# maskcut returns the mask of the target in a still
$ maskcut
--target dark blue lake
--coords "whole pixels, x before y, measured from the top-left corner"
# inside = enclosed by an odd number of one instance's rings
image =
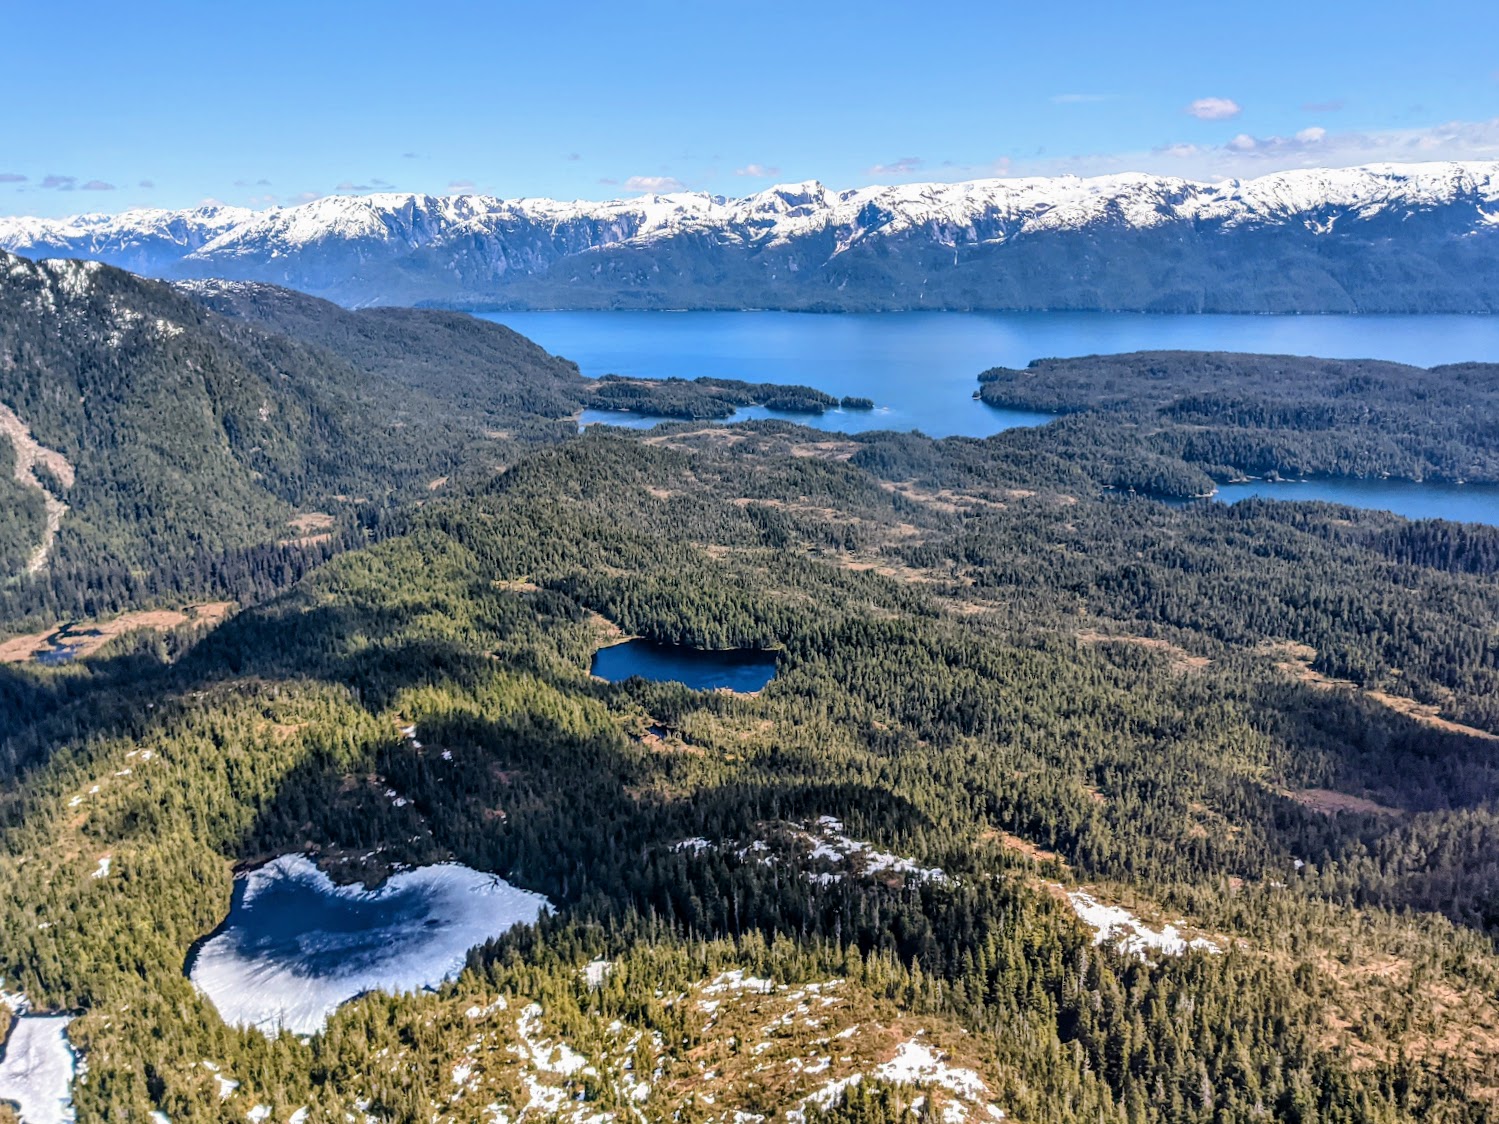
[[[775,676],[777,662],[776,653],[759,650],[708,650],[636,639],[600,649],[594,656],[591,670],[594,675],[611,682],[622,682],[635,676],[657,681],[677,682],[696,690],[726,689],[744,693],[759,691]]]
[[[1255,316],[1104,313],[891,313],[827,315],[771,312],[518,312],[487,314],[579,364],[584,374],[659,378],[711,376],[809,385],[836,396],[855,395],[873,398],[875,411],[834,411],[818,416],[779,416],[828,430],[918,429],[932,436],[986,436],[1007,428],[1044,422],[1047,415],[998,410],[973,400],[979,372],[995,365],[1019,367],[1036,358],[1115,353],[1147,349],[1206,349],[1392,360],[1424,366],[1468,360],[1499,361],[1499,316]],[[585,419],[625,423],[625,415],[589,413]],[[770,417],[768,410],[750,410],[738,417]]]

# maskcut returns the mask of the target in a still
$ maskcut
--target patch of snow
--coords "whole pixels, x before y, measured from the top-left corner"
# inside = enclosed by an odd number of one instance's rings
[[[804,872],[810,882],[826,886],[850,876],[872,877],[887,872],[901,875],[908,880],[929,881],[944,884],[953,881],[942,869],[922,867],[916,860],[880,850],[869,842],[851,838],[845,834],[842,822],[832,816],[821,816],[804,831],[796,831],[793,836],[803,848],[800,857],[809,862],[840,866],[843,870],[819,870]],[[717,843],[698,837],[680,841],[671,846],[674,851],[700,854],[707,850],[731,853],[741,860],[747,860],[753,854],[762,865],[774,865],[780,860],[765,841],[757,840],[746,846],[733,846],[725,842]]]
[[[500,878],[456,864],[442,864],[394,873],[381,888],[368,892],[359,885],[337,886],[305,856],[285,855],[246,875],[239,908],[249,913],[262,894],[296,902],[296,893],[314,893],[339,911],[366,915],[370,925],[306,930],[259,942],[248,936],[244,920],[234,921],[200,948],[189,977],[229,1024],[254,1027],[272,1035],[282,1030],[306,1036],[319,1032],[337,1006],[363,993],[375,990],[398,994],[436,986],[461,972],[469,949],[519,924],[532,923],[551,907],[543,896],[516,888]]]
[[[15,1102],[19,1107],[22,1124],[70,1124],[75,1118],[71,1095],[71,1087],[78,1068],[78,1058],[65,1034],[72,1018],[65,1016],[22,1016],[16,1019],[0,1060],[0,1099]]]
[[[969,1107],[982,1107],[988,1118],[996,1121],[1005,1119],[1004,1111],[989,1101],[989,1088],[975,1070],[949,1065],[938,1052],[926,1044],[913,1040],[906,1040],[899,1045],[893,1058],[875,1067],[868,1075],[871,1079],[894,1084],[904,1084],[943,1089],[955,1098],[942,1105],[943,1124],[960,1124],[968,1119]],[[807,1107],[829,1109],[839,1103],[848,1089],[861,1083],[867,1075],[855,1073],[830,1082],[806,1097],[787,1113],[787,1120],[805,1124]],[[806,1067],[803,1072],[812,1073],[827,1068],[828,1059],[822,1059],[816,1067]]]
[[[701,989],[702,993],[708,995],[717,995],[729,992],[748,990],[753,992],[767,993],[775,989],[775,984],[771,980],[747,975],[740,968],[721,973]]]
[[[252,1124],[259,1124],[269,1118],[272,1113],[272,1109],[269,1105],[257,1104],[245,1113],[246,1117]]]
[[[30,1005],[24,993],[18,992],[9,992],[3,989],[4,979],[0,977],[0,1006],[8,1009],[16,1015],[24,1014],[28,1010]]]
[[[1151,952],[1174,956],[1181,955],[1190,949],[1217,953],[1222,951],[1214,943],[1204,938],[1185,939],[1174,924],[1165,924],[1160,930],[1151,929],[1123,907],[1105,905],[1083,891],[1071,891],[1067,896],[1079,918],[1096,932],[1093,943],[1097,946],[1109,945],[1123,953],[1146,959]]]
[[[525,1047],[525,1052],[531,1065],[542,1072],[569,1077],[581,1071],[591,1071],[587,1058],[573,1050],[566,1042],[560,1042],[554,1045],[540,1037],[542,1008],[533,1003],[523,1008],[517,1020],[517,1028]]]
[[[596,959],[588,963],[584,969],[584,975],[585,981],[589,987],[596,988],[603,986],[613,968],[612,962],[605,959]]]
[[[89,875],[93,879],[102,879],[108,876],[110,872],[112,863],[112,856],[107,854],[99,857],[95,870]]]
[[[57,288],[70,297],[78,299],[87,295],[90,289],[92,276],[102,268],[101,263],[94,261],[79,261],[64,259],[47,259],[39,263],[42,267],[50,272],[56,280]]]
[[[946,883],[951,879],[939,868],[923,868],[915,860],[878,850],[869,842],[853,839],[844,834],[844,824],[834,817],[823,815],[816,820],[816,828],[820,837],[807,837],[813,845],[808,857],[834,862],[843,862],[867,876],[887,872],[899,873],[915,879]]]

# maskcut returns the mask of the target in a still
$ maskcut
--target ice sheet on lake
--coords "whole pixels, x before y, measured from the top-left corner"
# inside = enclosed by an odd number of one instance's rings
[[[302,855],[285,855],[245,876],[228,924],[202,946],[191,966],[190,977],[228,1023],[256,1027],[272,1035],[283,1029],[302,1035],[317,1033],[338,1005],[368,991],[403,993],[436,986],[461,971],[469,949],[519,924],[533,922],[550,907],[543,896],[516,888],[498,877],[455,864],[442,864],[396,873],[376,891],[366,891],[360,885],[337,886]]]
[[[77,1057],[67,1039],[66,1030],[71,1018],[67,1016],[24,1016],[17,1019],[0,1057],[0,1099],[18,1104],[22,1124],[69,1124],[75,1119],[71,1096],[71,1087],[76,1071]]]

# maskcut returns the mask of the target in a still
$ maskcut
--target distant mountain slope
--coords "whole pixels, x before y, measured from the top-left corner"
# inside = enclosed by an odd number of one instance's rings
[[[37,263],[0,253],[0,490],[0,587],[10,587],[25,568],[98,595],[108,574],[135,574],[301,534],[288,520],[359,497],[377,503],[424,486],[465,463],[496,463],[513,440],[554,438],[572,430],[563,418],[578,408],[582,381],[573,367],[502,327],[457,314],[388,310],[354,315],[321,301],[257,286],[198,286],[197,297],[98,263],[54,260]],[[46,521],[66,505],[51,543]],[[45,566],[33,565],[43,545]]]
[[[59,220],[0,219],[0,246],[24,253],[66,253],[180,278],[213,276],[274,282],[352,305],[433,303],[453,306],[861,309],[1109,309],[1248,312],[1499,311],[1499,163],[1434,163],[1288,172],[1214,184],[1139,174],[979,181],[830,191],[816,182],[781,186],[738,200],[686,192],[599,203],[394,194],[326,198],[291,208],[249,212],[216,207],[182,212],[143,211]]]

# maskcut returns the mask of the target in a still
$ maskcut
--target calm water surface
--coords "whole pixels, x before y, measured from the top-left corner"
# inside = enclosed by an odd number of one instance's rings
[[[621,682],[635,676],[657,681],[679,682],[695,690],[727,689],[739,692],[752,692],[762,689],[775,675],[777,659],[775,653],[758,650],[705,650],[683,645],[664,644],[644,639],[636,639],[600,649],[593,658],[592,674],[612,682]]]
[[[778,416],[828,430],[918,429],[932,436],[987,436],[1011,427],[1044,424],[1049,415],[994,409],[972,399],[979,372],[995,365],[1022,367],[1033,359],[1160,349],[1195,349],[1381,359],[1425,366],[1471,360],[1499,362],[1499,316],[1258,316],[1101,313],[895,313],[822,315],[772,312],[544,312],[489,315],[578,363],[584,374],[695,378],[702,375],[810,385],[831,394],[870,396],[878,405],[874,411],[831,411],[822,415],[777,415],[762,409],[741,410],[733,419]],[[1278,498],[1319,499],[1396,512],[1411,518],[1434,517],[1499,524],[1499,494],[1491,487],[1324,479],[1316,482],[1230,485],[1218,497],[1228,503],[1255,493]],[[647,428],[665,419],[589,410],[581,420]]]
[[[1410,519],[1434,518],[1499,525],[1499,485],[1458,485],[1389,480],[1320,479],[1307,481],[1277,482],[1254,481],[1245,483],[1220,485],[1214,500],[1230,503],[1253,497],[1303,501],[1320,500],[1361,508],[1390,511]]]
[[[932,436],[987,436],[1007,428],[1044,423],[1047,415],[994,409],[972,399],[979,372],[995,365],[1022,367],[1034,358],[1114,353],[1148,349],[1206,349],[1391,360],[1425,366],[1468,360],[1499,361],[1499,317],[1429,316],[1303,316],[1153,315],[1114,313],[892,313],[824,315],[774,312],[534,312],[487,314],[579,364],[584,374],[663,378],[711,376],[809,385],[836,396],[859,395],[873,398],[878,409],[789,418],[828,430],[918,429]],[[586,418],[622,423],[624,415],[590,413]],[[735,417],[788,416],[750,409]]]

